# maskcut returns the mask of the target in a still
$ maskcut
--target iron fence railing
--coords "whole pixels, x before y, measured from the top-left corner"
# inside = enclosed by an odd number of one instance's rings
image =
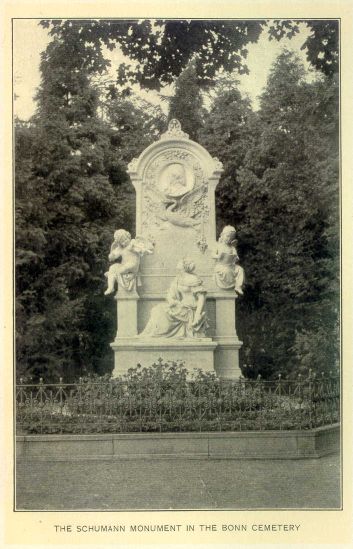
[[[295,380],[284,380],[280,377],[273,381],[240,379],[236,381],[199,381],[177,382],[163,381],[138,382],[100,379],[82,380],[77,383],[38,383],[18,383],[16,390],[17,434],[77,433],[180,432],[271,430],[297,429],[304,430],[340,422],[340,381],[338,376],[319,376],[310,375],[305,379],[300,376]]]

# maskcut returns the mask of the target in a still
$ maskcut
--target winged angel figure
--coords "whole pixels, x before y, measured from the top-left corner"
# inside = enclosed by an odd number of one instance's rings
[[[125,290],[129,292],[136,290],[136,286],[140,284],[138,273],[139,272],[141,257],[145,254],[153,254],[153,244],[141,236],[137,236],[133,240],[130,233],[122,228],[114,232],[114,240],[112,244],[108,258],[112,264],[109,269],[105,274],[108,282],[108,286],[105,295],[113,293],[116,285],[120,285]]]

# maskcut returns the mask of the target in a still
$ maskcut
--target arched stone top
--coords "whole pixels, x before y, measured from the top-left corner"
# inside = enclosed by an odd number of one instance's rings
[[[128,169],[131,181],[136,191],[136,234],[142,236],[154,245],[154,253],[143,258],[141,265],[141,275],[145,294],[155,291],[162,284],[168,285],[169,277],[175,276],[176,263],[185,256],[192,257],[199,273],[209,273],[209,290],[213,290],[212,273],[213,264],[212,251],[216,243],[215,208],[215,190],[223,170],[221,162],[211,156],[205,148],[188,137],[176,119],[170,121],[166,132],[161,135],[160,139],[145,149],[140,156],[131,162]]]
[[[132,181],[143,180],[146,169],[152,161],[162,153],[169,150],[183,150],[195,157],[202,167],[206,177],[210,180],[215,180],[216,185],[223,170],[222,164],[217,158],[213,158],[206,149],[199,144],[189,138],[188,134],[182,131],[180,123],[177,119],[172,119],[169,123],[167,131],[161,135],[160,139],[149,146],[144,150],[138,158],[134,158],[128,166],[128,172]]]

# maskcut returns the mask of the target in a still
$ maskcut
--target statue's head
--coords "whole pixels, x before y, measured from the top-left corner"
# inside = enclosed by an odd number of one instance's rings
[[[127,231],[123,229],[120,229],[114,232],[114,240],[120,247],[125,248],[131,241],[131,234]]]
[[[192,273],[195,269],[195,264],[191,259],[187,258],[184,258],[178,262],[177,266],[177,270],[183,272],[188,273]]]
[[[186,187],[185,169],[183,165],[179,164],[175,163],[177,164],[170,165],[170,170],[168,174],[169,176],[169,180],[171,184],[177,184]]]
[[[221,234],[219,239],[220,241],[225,243],[226,244],[230,244],[235,241],[236,235],[236,229],[232,226],[229,225],[224,227]]]

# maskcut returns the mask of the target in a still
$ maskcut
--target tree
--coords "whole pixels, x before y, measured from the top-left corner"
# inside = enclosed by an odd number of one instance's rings
[[[129,84],[138,83],[141,87],[158,90],[162,87],[174,82],[186,68],[191,61],[195,62],[196,74],[201,85],[211,85],[215,77],[221,69],[230,72],[247,73],[248,69],[245,63],[248,44],[256,42],[263,31],[267,29],[269,36],[278,40],[285,36],[290,37],[299,32],[299,23],[304,22],[311,31],[311,35],[302,46],[308,50],[308,61],[328,76],[338,72],[338,37],[339,29],[337,20],[306,20],[302,21],[280,20],[181,20],[91,20],[45,20],[40,24],[49,29],[52,36],[69,44],[75,49],[79,43],[83,54],[82,61],[84,68],[93,68],[97,71],[104,71],[109,63],[104,57],[102,51],[103,45],[111,50],[118,45],[124,55],[130,58],[132,64],[122,63],[118,71],[118,80],[120,84]]]
[[[219,230],[226,224],[238,225],[238,212],[236,207],[239,192],[238,173],[243,164],[244,159],[257,131],[256,124],[257,117],[252,110],[250,100],[242,96],[238,88],[238,82],[231,78],[222,78],[212,91],[213,100],[200,135],[200,143],[214,156],[220,159],[223,163],[224,171],[216,192],[217,225]]]
[[[194,58],[198,77],[201,83],[209,83],[219,69],[247,71],[242,61],[247,56],[246,45],[257,40],[266,21],[244,21],[167,20],[44,20],[41,25],[50,29],[51,36],[73,43],[90,44],[85,51],[90,64],[97,70],[104,70],[108,65],[102,54],[102,44],[112,50],[119,44],[123,54],[129,57],[134,65],[122,64],[119,68],[120,83],[139,83],[142,87],[159,90],[161,86],[172,83]]]
[[[28,126],[18,122],[16,131],[17,323],[19,371],[49,379],[62,374],[67,380],[88,371],[105,372],[110,370],[112,358],[108,345],[114,333],[114,304],[103,297],[103,278],[112,232],[119,226],[132,229],[133,197],[126,173],[127,163],[155,138],[164,123],[160,111],[136,100],[128,89],[120,96],[115,86],[107,85],[106,90],[111,102],[105,104],[104,118],[96,115],[104,97],[92,78],[103,74],[109,62],[104,59],[102,46],[115,47],[117,43],[137,66],[120,68],[120,84],[137,82],[146,87],[158,88],[180,77],[179,90],[185,85],[209,86],[219,69],[245,71],[246,44],[257,39],[265,25],[263,21],[90,21],[48,21],[53,38],[41,60],[42,83],[38,95],[38,111]],[[200,136],[201,142],[225,163],[224,179],[217,198],[221,221],[239,226],[239,252],[248,276],[246,300],[239,301],[240,335],[244,342],[244,372],[251,376],[260,373],[270,376],[281,370],[288,375],[313,362],[318,370],[321,363],[334,364],[337,354],[338,174],[337,65],[334,51],[337,26],[316,22],[311,44],[312,63],[325,56],[320,69],[328,74],[310,85],[305,81],[303,69],[289,52],[284,53],[273,68],[258,114],[252,113],[250,103],[241,96],[234,85],[217,88],[217,96]],[[278,33],[294,33],[296,25],[278,22]],[[190,82],[182,72],[191,61],[195,69]],[[322,51],[328,42],[332,51],[332,59]],[[180,92],[179,105],[184,101]]]
[[[32,175],[34,154],[34,143],[37,137],[35,129],[32,124],[26,123],[16,120],[15,147],[16,213],[16,315],[16,354],[18,366],[17,371],[19,376],[24,375],[30,359],[26,351],[29,349],[34,332],[37,331],[43,319],[38,309],[38,298],[36,284],[38,278],[43,272],[43,260],[45,255],[47,223],[46,213],[43,205],[46,195],[46,190],[42,180],[33,179]]]
[[[299,23],[305,23],[311,32],[309,36],[303,44],[301,49],[307,49],[307,59],[315,69],[319,70],[325,75],[331,77],[339,72],[339,24],[338,20],[305,20],[301,21],[279,20],[275,20],[269,28],[269,36],[274,39],[279,40],[285,36],[290,38],[299,32]]]
[[[184,131],[189,134],[190,138],[197,141],[203,122],[204,111],[203,106],[203,101],[200,88],[198,84],[195,63],[191,62],[188,66],[180,75],[177,80],[175,86],[175,91],[174,96],[170,99],[169,110],[169,119],[175,118],[179,120]]]
[[[38,111],[27,129],[18,123],[16,134],[17,160],[16,200],[17,274],[17,341],[18,372],[37,377],[41,375],[49,380],[61,375],[69,380],[90,371],[104,373],[112,369],[112,356],[108,343],[114,338],[115,304],[103,296],[104,276],[113,231],[120,226],[133,229],[132,193],[127,193],[126,159],[138,153],[155,131],[156,121],[146,113],[140,115],[141,125],[124,131],[132,141],[125,143],[121,119],[131,117],[131,101],[115,101],[115,126],[97,116],[99,94],[90,81],[91,67],[82,68],[81,45],[54,39],[43,55],[41,64],[42,80],[38,95]],[[144,139],[132,144],[134,133]],[[78,49],[73,56],[72,46]]]
[[[335,367],[338,355],[337,325],[338,319],[338,259],[339,255],[338,224],[338,136],[337,83],[324,77],[310,84],[305,81],[303,67],[291,52],[285,51],[277,60],[271,72],[261,103],[259,117],[261,132],[246,155],[243,166],[238,175],[239,185],[238,204],[240,255],[248,275],[247,298],[240,305],[240,323],[244,346],[245,361],[256,364],[253,373],[272,374],[279,371],[288,375],[310,365],[317,370],[327,370]]]

